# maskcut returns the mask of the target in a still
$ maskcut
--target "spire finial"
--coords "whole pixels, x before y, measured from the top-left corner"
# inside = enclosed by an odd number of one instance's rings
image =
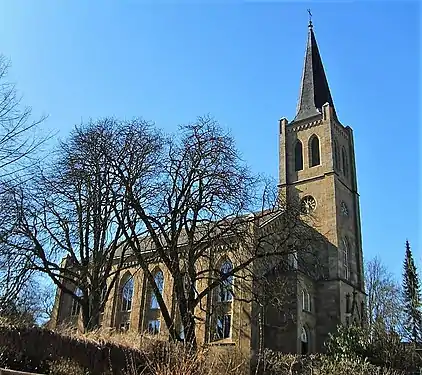
[[[307,11],[309,15],[309,22],[308,27],[312,28],[313,27],[312,22],[312,14],[310,9],[307,9]]]

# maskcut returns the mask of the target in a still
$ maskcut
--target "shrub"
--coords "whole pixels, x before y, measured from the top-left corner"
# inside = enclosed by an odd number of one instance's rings
[[[11,369],[55,375],[153,375],[250,375],[250,357],[237,351],[235,347],[203,346],[193,353],[181,344],[160,341],[146,335],[131,333],[119,334],[110,330],[102,330],[84,335],[69,331],[64,334],[37,328],[0,327],[0,367],[6,367]],[[365,333],[356,328],[350,329],[342,326],[337,334],[332,336],[328,345],[331,355],[315,355],[301,356],[285,354],[268,350],[264,351],[257,374],[266,375],[403,375],[403,371],[374,366],[376,357],[381,364],[391,365],[393,359],[397,360],[400,356],[388,347],[381,348],[381,338],[368,344],[361,336]],[[402,353],[416,353],[414,349],[404,348],[396,338],[391,338],[391,345]],[[415,368],[407,364],[406,370]],[[383,358],[379,353],[385,353]]]
[[[11,349],[6,346],[0,345],[0,368],[6,368],[28,372],[32,372],[45,373],[48,371],[48,364],[45,360],[32,356],[28,355],[25,353]]]
[[[48,374],[55,375],[88,375],[90,374],[89,370],[83,367],[74,360],[67,358],[60,358],[60,359],[53,361],[49,364],[49,369]]]
[[[264,365],[261,373],[264,375],[403,375],[404,372],[397,370],[387,369],[375,366],[365,361],[347,358],[334,358],[333,356],[321,355],[309,355],[305,356],[291,355],[287,355],[267,350],[264,354]]]
[[[345,326],[341,325],[337,329],[337,333],[329,335],[329,339],[326,343],[327,354],[334,356],[335,360],[365,361],[370,350],[370,342],[368,333],[366,329],[356,325]]]
[[[327,353],[337,360],[356,362],[362,363],[367,362],[377,366],[413,372],[418,370],[422,365],[421,357],[416,352],[416,347],[411,344],[402,342],[399,335],[383,330],[378,330],[370,336],[368,329],[353,325],[348,326],[339,326],[336,334],[331,334],[326,344]]]
[[[49,330],[37,328],[0,327],[0,348],[2,348],[0,365],[15,370],[48,373],[51,365],[60,370],[64,364],[63,359],[71,357],[73,366],[78,366],[78,371],[85,371],[93,375],[99,375],[110,374],[123,375],[133,368],[140,372],[145,366],[145,359],[141,351],[105,342],[101,343],[64,336]],[[67,373],[73,374],[73,370]]]

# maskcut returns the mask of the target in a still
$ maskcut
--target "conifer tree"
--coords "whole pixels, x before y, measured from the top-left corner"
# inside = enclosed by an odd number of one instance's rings
[[[421,301],[421,294],[419,280],[416,267],[413,258],[409,242],[406,240],[406,250],[404,263],[403,284],[404,311],[405,313],[405,330],[412,342],[420,342],[422,337],[422,324]]]

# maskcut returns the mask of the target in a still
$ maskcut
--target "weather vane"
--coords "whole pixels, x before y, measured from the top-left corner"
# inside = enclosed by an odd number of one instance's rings
[[[312,26],[312,14],[310,9],[307,9],[307,11],[309,15],[309,26]]]

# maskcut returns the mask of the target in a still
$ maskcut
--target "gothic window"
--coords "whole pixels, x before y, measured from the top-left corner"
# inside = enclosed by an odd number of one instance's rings
[[[345,148],[343,146],[342,151],[342,161],[343,173],[345,177],[348,177],[349,173],[349,167],[347,155]]]
[[[310,138],[309,143],[310,168],[311,167],[316,166],[320,164],[320,148],[318,136],[314,135]]]
[[[299,139],[296,143],[295,148],[295,171],[303,170],[303,148],[302,143]]]
[[[71,312],[71,316],[78,316],[80,311],[80,304],[76,298],[74,298],[72,299]],[[78,297],[82,297],[83,293],[82,293],[81,289],[77,288],[76,287],[74,294]]]
[[[219,302],[228,302],[232,301],[233,295],[233,288],[232,290],[233,282],[233,276],[228,276],[230,277],[225,278],[225,275],[226,275],[232,271],[233,267],[232,268],[232,264],[230,261],[226,260],[222,265],[220,269],[220,275],[221,279],[226,278],[222,281],[219,287]]]
[[[123,284],[121,291],[121,311],[131,311],[132,307],[132,303],[134,287],[134,281],[133,277],[129,274],[127,277]]]
[[[233,275],[227,276],[233,271],[233,265],[231,261],[226,259],[221,263],[221,265],[218,269],[219,276],[222,281],[216,290],[216,294],[214,298],[215,308],[212,317],[212,334],[211,338],[214,340],[226,339],[231,337],[233,297],[234,297],[233,290]]]
[[[152,274],[156,288],[156,291],[152,283],[145,278],[144,283],[145,298],[146,302],[144,305],[144,319],[143,328],[145,332],[152,335],[156,335],[160,333],[161,327],[161,314],[160,306],[158,300],[158,296],[163,296],[164,292],[164,272],[158,267],[152,271]],[[173,299],[175,303],[175,294],[173,293]]]
[[[347,280],[349,280],[350,276],[349,259],[349,246],[347,238],[343,238],[342,242],[342,246],[343,266],[343,277]]]
[[[302,327],[300,339],[301,339],[301,353],[304,354],[308,354],[309,352],[309,337],[308,330],[304,327]]]
[[[350,322],[351,311],[350,300],[350,293],[347,293],[346,296],[346,324],[348,325]]]
[[[190,276],[186,269],[182,269],[182,274],[185,298],[188,300],[191,298],[196,298],[199,293],[197,288],[196,271],[195,267],[190,271],[194,274]],[[185,330],[182,322],[180,317],[180,313],[177,309],[176,315],[177,313],[177,328],[179,332],[180,339],[183,341],[185,338],[185,333],[184,335]],[[174,299],[176,304],[176,294],[174,291]],[[175,284],[174,287],[175,289]]]
[[[228,338],[230,337],[231,325],[231,314],[224,314],[226,315],[218,316],[217,318],[217,322],[216,333],[217,339],[221,339]]]
[[[164,283],[164,278],[162,270],[158,270],[155,274],[154,279],[160,295],[162,295],[163,291]],[[154,292],[152,292],[151,297],[150,309],[160,309],[157,298]]]
[[[311,312],[311,297],[308,291],[304,288],[302,291],[302,308],[304,311]]]
[[[336,170],[340,170],[340,157],[338,144],[336,140],[334,140],[334,154],[333,152],[334,160],[334,167]]]
[[[160,320],[156,319],[154,320],[150,320],[148,323],[148,333],[154,335],[158,334],[160,331]]]

